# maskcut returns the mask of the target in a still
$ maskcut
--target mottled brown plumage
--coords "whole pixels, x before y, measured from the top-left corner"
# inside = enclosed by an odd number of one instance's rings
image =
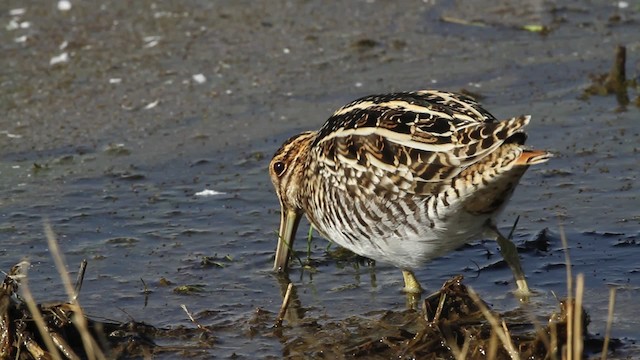
[[[440,256],[481,235],[501,210],[529,165],[547,161],[548,152],[526,150],[522,146],[526,137],[521,129],[529,123],[529,116],[520,116],[499,122],[472,99],[458,94],[429,90],[422,91],[369,96],[353,101],[335,112],[319,131],[302,133],[286,141],[275,154],[270,164],[270,174],[281,204],[282,212],[275,269],[286,270],[291,244],[300,218],[304,213],[311,223],[323,236],[363,256],[395,265],[404,271],[408,291],[419,291],[419,286],[411,271],[433,258]]]

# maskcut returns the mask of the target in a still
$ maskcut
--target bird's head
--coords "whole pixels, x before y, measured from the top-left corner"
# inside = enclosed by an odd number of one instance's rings
[[[316,136],[316,132],[304,132],[289,139],[277,150],[270,163],[269,168],[270,176],[281,206],[281,217],[274,266],[274,271],[286,271],[290,252],[298,225],[303,213],[301,195],[305,174],[305,167],[312,143]]]

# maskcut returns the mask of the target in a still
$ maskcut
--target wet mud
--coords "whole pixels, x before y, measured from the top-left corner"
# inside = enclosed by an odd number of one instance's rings
[[[573,299],[559,302],[558,311],[551,314],[548,319],[540,319],[521,309],[503,314],[491,313],[487,304],[480,299],[476,293],[462,284],[463,276],[457,276],[447,281],[440,290],[421,301],[421,310],[377,311],[352,316],[341,321],[323,323],[320,319],[304,318],[299,298],[294,294],[292,300],[285,303],[276,320],[269,311],[258,309],[248,323],[231,324],[227,328],[201,325],[185,307],[182,307],[195,326],[188,328],[159,328],[140,322],[132,321],[120,323],[87,317],[76,300],[82,285],[83,269],[75,285],[75,294],[66,302],[35,303],[26,287],[28,263],[24,262],[14,266],[7,274],[0,290],[0,354],[4,358],[37,359],[124,358],[151,358],[162,356],[199,357],[202,350],[217,346],[217,338],[226,331],[246,327],[246,335],[250,337],[274,337],[283,344],[283,357],[290,358],[346,357],[374,359],[402,358],[406,357],[426,359],[458,358],[471,359],[511,359],[515,356],[530,359],[562,358],[567,356],[567,340],[585,349],[586,354],[602,351],[604,339],[588,334],[589,315],[581,308],[574,310],[566,304],[575,304]],[[572,325],[570,311],[578,312],[581,318],[579,334],[572,337],[569,329]],[[620,340],[606,338],[610,350],[616,351],[621,345]],[[292,292],[293,286],[289,282],[288,292]]]

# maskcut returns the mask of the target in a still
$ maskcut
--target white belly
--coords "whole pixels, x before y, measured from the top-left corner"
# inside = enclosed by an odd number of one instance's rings
[[[325,229],[317,228],[323,235],[337,244],[350,250],[359,255],[396,266],[403,269],[417,269],[429,261],[455,250],[467,242],[481,237],[485,226],[491,215],[478,216],[470,214],[460,208],[461,204],[451,204],[445,208],[439,206],[438,214],[426,214],[425,216],[431,215],[430,221],[413,222],[413,227],[407,224],[408,220],[406,215],[400,213],[396,219],[382,219],[397,224],[395,230],[371,236],[363,236],[362,233],[348,226],[342,227],[338,231],[334,225]],[[424,206],[428,206],[426,198]]]

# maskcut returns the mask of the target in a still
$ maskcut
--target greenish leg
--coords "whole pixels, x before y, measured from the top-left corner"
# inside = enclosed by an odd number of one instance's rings
[[[512,270],[516,284],[518,289],[516,294],[520,297],[525,298],[531,295],[531,292],[528,286],[519,258],[515,244],[510,240],[504,237],[492,223],[489,228],[494,234],[500,248],[501,253],[504,259]]]
[[[402,270],[404,280],[405,284],[404,291],[405,292],[409,294],[419,294],[423,291],[418,281],[415,277],[415,276],[412,271],[406,270]]]

